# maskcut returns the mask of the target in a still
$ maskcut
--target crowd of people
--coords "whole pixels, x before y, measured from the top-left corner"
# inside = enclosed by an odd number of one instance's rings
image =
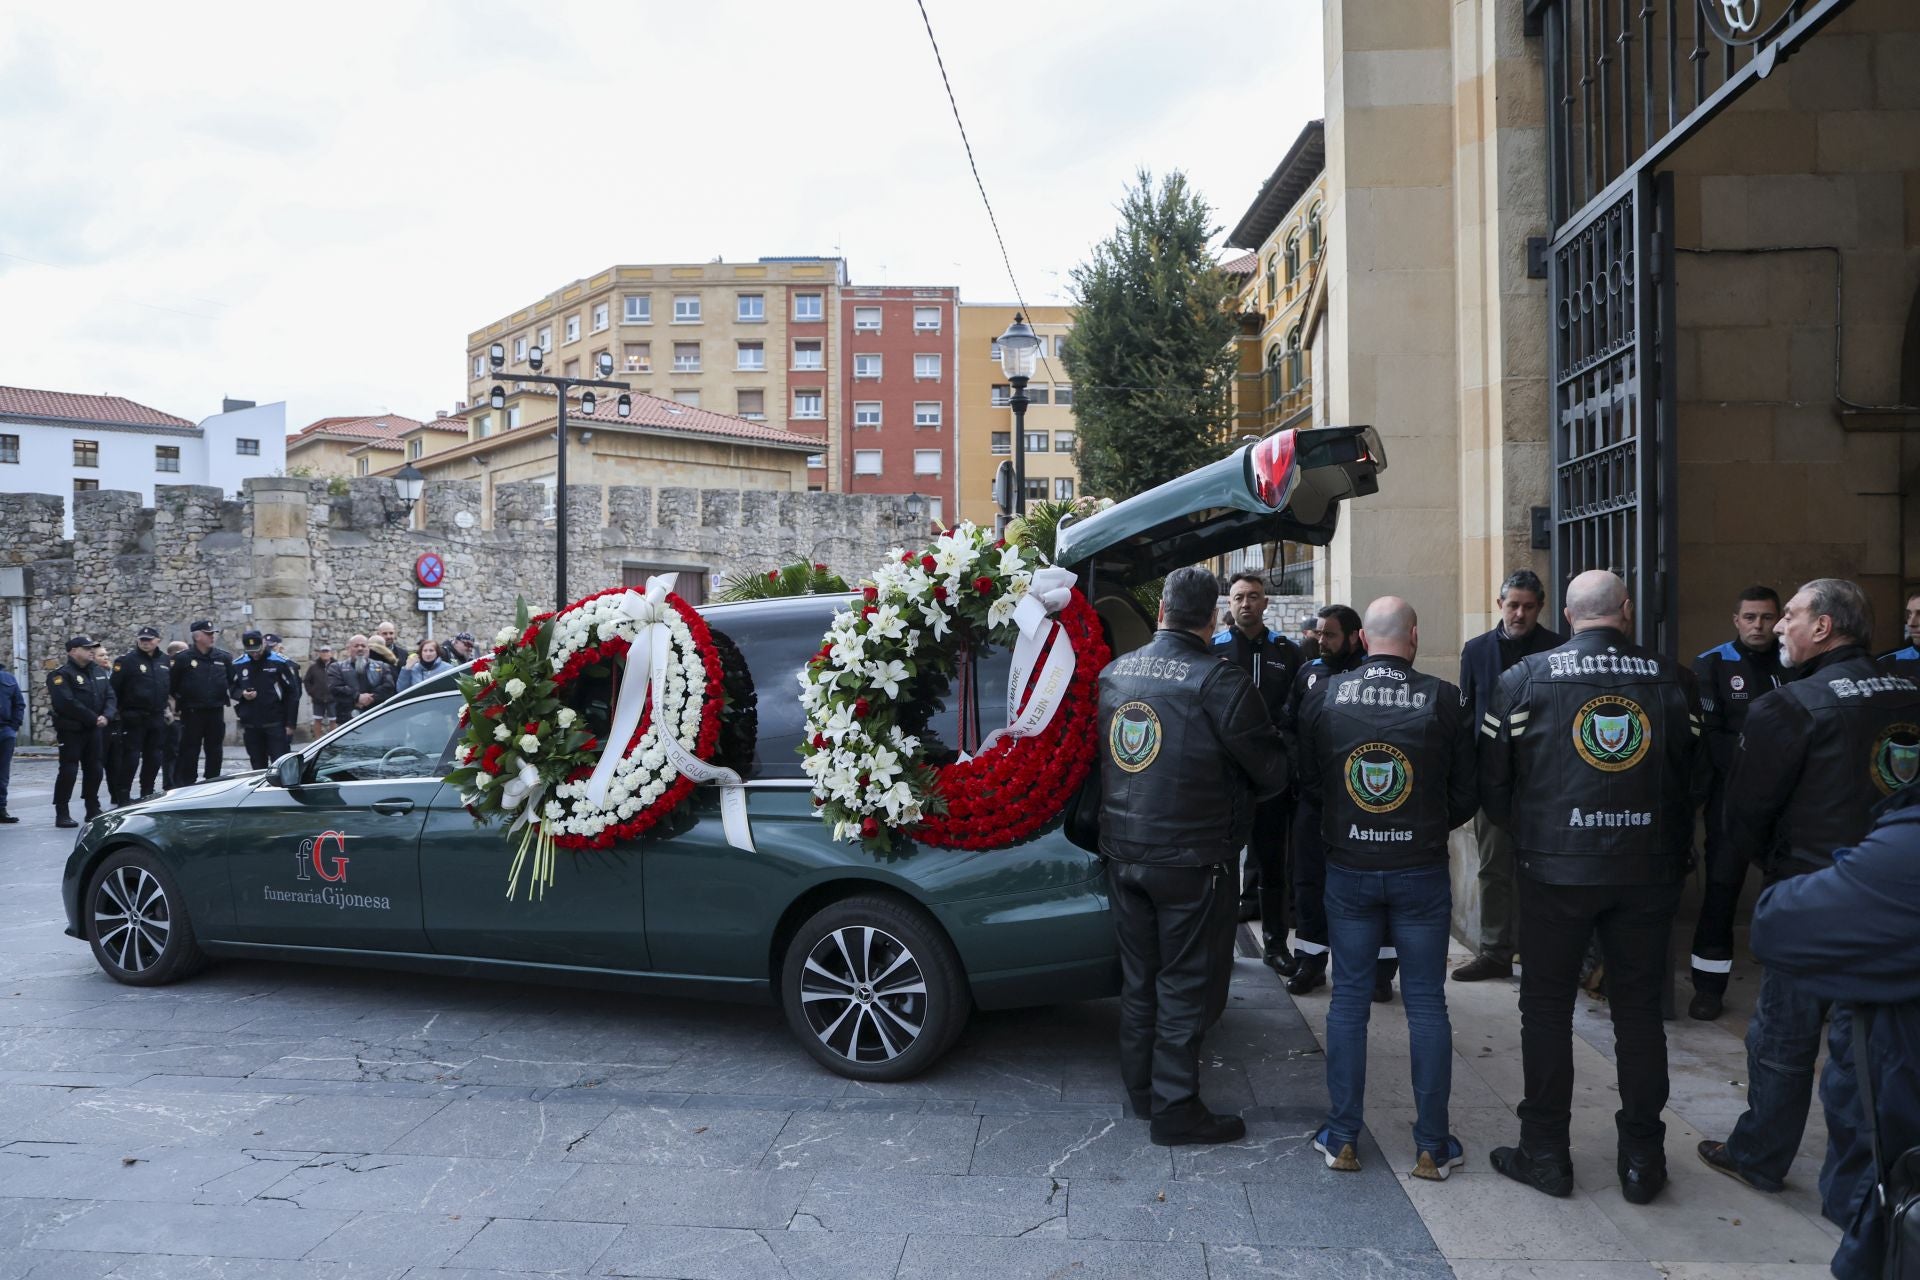
[[[338,659],[331,643],[317,642],[305,668],[285,653],[281,636],[245,629],[238,656],[218,646],[218,631],[210,620],[198,620],[188,627],[188,639],[162,643],[162,631],[152,624],[138,628],[132,648],[116,658],[90,635],[76,635],[67,640],[67,660],[46,676],[45,690],[60,754],[53,799],[57,827],[77,827],[71,804],[77,788],[87,819],[102,813],[101,787],[105,783],[108,804],[117,806],[222,774],[230,708],[251,768],[265,768],[299,737],[303,699],[314,739],[385,702],[399,690],[471,660],[479,653],[474,635],[463,631],[444,644],[427,637],[410,649],[398,641],[396,624],[383,621],[368,634],[353,634]],[[14,744],[25,720],[25,700],[15,676],[0,667],[0,824],[19,821],[6,810]]]
[[[1197,567],[1168,577],[1155,638],[1101,674],[1100,827],[1122,963],[1120,1068],[1134,1108],[1159,1144],[1230,1142],[1246,1132],[1240,1117],[1213,1113],[1199,1095],[1202,1038],[1225,1004],[1235,918],[1259,920],[1266,962],[1298,997],[1332,983],[1326,1021],[1327,1118],[1312,1140],[1331,1170],[1359,1170],[1370,1005],[1393,1000],[1396,967],[1408,1026],[1417,1178],[1444,1181],[1465,1155],[1448,1122],[1453,1047],[1445,992],[1452,907],[1450,833],[1471,822],[1481,904],[1475,954],[1451,974],[1460,983],[1513,977],[1517,966],[1524,1089],[1517,1142],[1488,1152],[1498,1172],[1556,1198],[1572,1195],[1573,1010],[1583,986],[1605,994],[1615,1034],[1618,1185],[1630,1204],[1651,1203],[1668,1182],[1663,1112],[1670,1094],[1663,1013],[1673,932],[1700,825],[1705,827],[1705,890],[1691,945],[1692,1018],[1719,1018],[1733,958],[1735,910],[1750,868],[1765,878],[1750,937],[1763,972],[1748,1033],[1748,1109],[1725,1139],[1699,1142],[1698,1159],[1761,1193],[1779,1193],[1804,1132],[1824,1026],[1830,1055],[1821,1090],[1830,1143],[1819,1181],[1825,1214],[1846,1232],[1833,1268],[1840,1277],[1876,1275],[1886,1222],[1869,1134],[1893,1154],[1920,1142],[1920,786],[1920,593],[1906,601],[1906,648],[1872,658],[1873,616],[1866,592],[1841,578],[1808,581],[1784,603],[1766,586],[1740,593],[1729,639],[1688,666],[1634,644],[1634,609],[1622,579],[1604,570],[1577,575],[1565,590],[1565,637],[1540,623],[1545,591],[1532,571],[1514,572],[1499,590],[1499,623],[1463,646],[1459,686],[1417,670],[1418,615],[1399,597],[1319,610],[1314,657],[1267,624],[1263,577],[1241,573],[1227,584],[1227,626],[1215,629],[1219,582]]]

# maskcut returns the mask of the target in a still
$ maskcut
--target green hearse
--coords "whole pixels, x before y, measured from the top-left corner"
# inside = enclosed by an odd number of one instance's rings
[[[536,902],[502,893],[511,847],[498,826],[478,826],[446,783],[461,698],[450,676],[423,683],[264,770],[190,786],[103,815],[84,826],[64,871],[67,934],[87,941],[108,977],[139,987],[191,975],[207,958],[297,960],[616,988],[653,995],[777,1001],[803,1047],[831,1070],[862,1080],[899,1080],[926,1068],[954,1041],[972,1007],[999,1008],[1099,997],[1117,990],[1117,972],[1101,859],[1069,841],[1060,822],[1019,846],[979,853],[906,844],[884,858],[835,840],[814,813],[796,749],[803,721],[796,680],[846,596],[802,596],[703,608],[745,696],[732,696],[722,749],[744,779],[754,852],[726,841],[717,796],[705,786],[642,839],[609,850],[563,853],[555,885]],[[1374,492],[1385,457],[1370,427],[1279,432],[1177,480],[1059,529],[1058,560],[1078,573],[1119,654],[1145,641],[1154,625],[1131,589],[1176,567],[1263,541],[1328,542],[1342,501]],[[928,701],[927,738],[961,749],[956,699],[940,689]],[[977,652],[974,690],[1004,686],[1007,656]],[[580,708],[591,724],[604,702]]]

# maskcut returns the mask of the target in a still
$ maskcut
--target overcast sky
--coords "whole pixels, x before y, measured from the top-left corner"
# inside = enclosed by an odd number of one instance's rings
[[[392,412],[428,417],[463,394],[465,334],[558,286],[616,263],[843,253],[856,283],[957,284],[975,302],[1012,296],[914,0],[389,1],[308,6],[94,3],[13,5],[0,25],[0,384],[123,395],[198,421],[226,396],[287,402],[290,429],[329,414]],[[1114,224],[1116,202],[1137,168],[1185,170],[1229,229],[1322,99],[1320,0],[1053,0],[1021,7],[926,0],[964,120],[1027,301],[1065,301],[1069,272]]]

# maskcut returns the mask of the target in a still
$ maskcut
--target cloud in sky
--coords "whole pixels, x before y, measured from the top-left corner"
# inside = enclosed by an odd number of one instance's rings
[[[299,8],[216,3],[169,6],[108,2],[16,8],[0,31],[0,383],[119,394],[198,419],[227,395],[288,402],[291,426],[328,414],[388,411],[427,416],[463,394],[465,334],[564,283],[618,262],[738,260],[773,254],[844,253],[856,283],[958,284],[972,301],[1012,297],[914,0],[711,0],[698,4],[581,0],[534,6],[486,0],[393,0]],[[1113,225],[1117,200],[1137,169],[1184,169],[1230,227],[1323,97],[1318,0],[1235,0],[1182,6],[1147,0],[997,6],[926,0],[961,110],[1027,301],[1064,301],[1071,270]]]

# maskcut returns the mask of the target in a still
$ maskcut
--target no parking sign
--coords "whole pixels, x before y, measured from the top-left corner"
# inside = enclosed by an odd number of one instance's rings
[[[420,586],[430,588],[440,587],[445,576],[445,564],[437,552],[425,552],[417,558],[415,568],[416,579]]]

